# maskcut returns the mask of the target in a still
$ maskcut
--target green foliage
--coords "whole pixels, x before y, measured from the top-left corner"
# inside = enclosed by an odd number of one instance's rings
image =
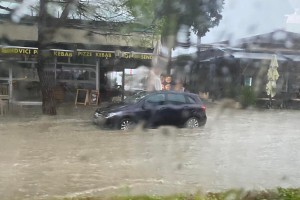
[[[224,97],[229,98],[235,99],[239,96],[240,92],[240,86],[232,85],[234,84],[224,84]]]
[[[207,33],[209,29],[217,25],[222,17],[221,13],[223,6],[224,0],[191,0],[187,1],[179,0],[163,0],[161,4],[157,8],[156,13],[157,13],[156,17],[160,19],[162,18],[166,18],[167,24],[166,22],[165,32],[172,35],[176,34],[182,24],[186,25],[193,28],[194,33],[195,33],[199,36],[203,36]],[[177,24],[171,24],[175,22]]]
[[[160,0],[124,0],[124,4],[128,9],[131,15],[135,17],[135,21],[140,23],[141,24],[150,26],[153,22],[155,17],[155,14],[156,6],[159,4]]]
[[[169,36],[176,35],[181,25],[185,25],[189,27],[192,27],[194,32],[199,36],[203,36],[207,33],[209,29],[217,25],[222,17],[221,12],[223,8],[224,0],[191,0],[187,1],[181,0],[126,0],[125,5],[131,14],[135,19],[136,23],[145,25],[151,27],[154,33],[159,33],[162,37],[164,39]]]
[[[242,88],[240,98],[240,103],[243,108],[244,108],[255,105],[256,103],[256,97],[255,93],[250,86],[246,86]]]
[[[278,188],[277,190],[252,191],[236,190],[229,190],[224,192],[203,194],[199,193],[193,194],[182,194],[166,196],[151,196],[147,195],[119,197],[117,196],[108,198],[94,197],[68,198],[63,199],[66,200],[300,200],[300,189],[286,188],[287,189],[282,188]]]
[[[132,23],[128,23],[123,27],[123,31],[127,33],[130,32],[135,31],[139,32],[150,33],[153,35],[152,42],[157,40],[162,34],[163,27],[165,27],[165,19],[163,18],[158,19],[156,16],[156,9],[157,5],[159,5],[161,1],[159,0],[122,0],[124,1],[124,5],[126,8],[128,12],[134,19]]]
[[[300,190],[298,189],[294,189],[290,188],[288,189],[282,188],[278,188],[278,192],[279,194],[280,200],[300,200]]]

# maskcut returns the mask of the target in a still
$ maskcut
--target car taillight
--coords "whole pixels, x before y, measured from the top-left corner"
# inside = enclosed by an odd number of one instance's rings
[[[206,106],[204,105],[202,105],[200,106],[203,111],[206,111]]]

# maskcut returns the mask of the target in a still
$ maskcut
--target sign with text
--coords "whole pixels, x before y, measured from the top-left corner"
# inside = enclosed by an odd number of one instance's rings
[[[92,105],[98,105],[99,99],[99,91],[95,90],[91,90],[90,93],[89,104]]]
[[[71,50],[55,49],[50,49],[51,54],[55,57],[71,57],[75,56],[82,57],[107,58],[106,59],[110,58],[114,58],[116,57],[126,59],[132,59],[151,60],[152,58],[152,53],[127,52],[116,53],[115,51],[108,51],[86,50],[77,50],[75,51]],[[4,46],[0,47],[0,54],[5,55],[38,55],[38,50],[37,48],[27,47],[2,47]]]
[[[55,50],[52,50],[54,56],[57,57],[73,57],[73,52],[71,51]]]
[[[23,47],[25,48],[19,47],[3,47],[1,48],[0,49],[0,54],[15,54],[32,55],[37,55],[38,53],[38,49],[36,48],[29,48]]]
[[[115,54],[112,52],[94,52],[95,56],[95,57],[106,58],[110,58],[115,57]]]
[[[75,105],[81,104],[86,105],[88,103],[89,95],[89,91],[86,89],[77,89],[77,92],[75,101]]]

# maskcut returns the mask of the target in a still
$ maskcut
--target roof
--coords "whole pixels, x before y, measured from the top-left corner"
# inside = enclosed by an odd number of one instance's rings
[[[278,30],[268,33],[245,38],[241,38],[233,43],[230,41],[225,41],[218,43],[214,43],[211,48],[201,52],[199,59],[200,62],[204,62],[209,61],[216,58],[223,57],[229,57],[241,59],[271,59],[272,55],[276,54],[278,59],[283,61],[287,60],[300,61],[300,34],[283,30]]]
[[[300,34],[280,29],[281,30],[276,30],[272,32],[267,33],[253,36],[239,39],[235,41],[229,41],[229,40],[217,43],[214,43],[214,45],[224,45],[234,47],[242,48],[244,49],[267,48],[294,49],[300,49]]]
[[[153,35],[148,32],[137,31],[133,31],[129,33],[123,33],[118,29],[121,29],[124,23],[115,23],[109,24],[105,22],[86,21],[78,20],[70,20],[70,19],[66,21],[65,25],[56,31],[55,30],[54,36],[49,43],[53,43],[57,44],[61,43],[66,44],[83,44],[91,46],[92,45],[112,46],[123,47],[133,47],[146,48],[153,49],[154,40]],[[0,18],[0,40],[8,40],[7,45],[14,45],[21,46],[23,43],[15,44],[16,41],[36,42],[38,38],[38,29],[37,22],[35,17],[27,17],[29,18],[24,18],[22,22],[17,24],[5,19]]]

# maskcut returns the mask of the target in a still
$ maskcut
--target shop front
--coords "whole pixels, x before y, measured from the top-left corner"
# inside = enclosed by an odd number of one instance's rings
[[[124,91],[125,81],[125,69],[133,69],[142,66],[150,66],[152,58],[152,53],[145,52],[123,51],[118,50],[114,51],[89,50],[83,49],[69,50],[59,49],[50,49],[48,52],[50,62],[44,67],[48,75],[53,77],[55,89],[64,91],[56,98],[60,101],[73,101],[76,97],[76,93],[77,89],[95,90],[100,92],[100,95],[107,96],[111,88],[106,87],[109,82],[107,74],[110,72],[122,72],[121,90]],[[37,56],[39,52],[37,48],[31,47],[9,46],[0,46],[0,80],[1,88],[7,86],[8,93],[10,102],[17,101],[41,101],[41,95],[39,87],[39,78],[37,72]]]

